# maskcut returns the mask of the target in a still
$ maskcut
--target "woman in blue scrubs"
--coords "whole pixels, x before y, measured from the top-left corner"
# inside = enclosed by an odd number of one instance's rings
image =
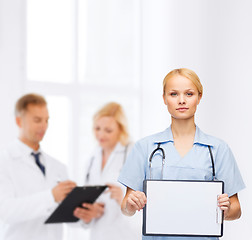
[[[245,187],[234,157],[230,149],[226,143],[215,137],[206,134],[201,131],[195,123],[195,113],[203,93],[203,88],[199,79],[195,72],[189,69],[183,68],[176,69],[167,74],[163,81],[163,99],[171,116],[171,126],[164,131],[144,138],[137,142],[129,155],[118,179],[123,185],[127,186],[127,191],[122,203],[122,212],[126,215],[131,216],[144,207],[146,203],[146,197],[143,191],[143,180],[150,179],[150,174],[148,161],[149,157],[153,150],[157,148],[158,142],[166,154],[165,163],[163,171],[163,179],[174,180],[212,180],[213,176],[212,171],[212,163],[210,158],[208,146],[211,148],[215,165],[216,179],[224,181],[224,194],[220,195],[218,199],[219,206],[224,212],[224,220],[231,220],[238,219],[241,215],[241,209],[237,193]],[[219,239],[215,237],[182,237],[164,236],[160,237],[150,236],[143,236],[143,240],[159,240],[171,240],[188,239],[192,240]],[[152,179],[160,179],[161,171],[160,154],[154,154],[152,162]]]

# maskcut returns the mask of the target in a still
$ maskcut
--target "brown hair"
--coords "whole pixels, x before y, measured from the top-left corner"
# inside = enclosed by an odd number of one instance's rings
[[[166,84],[168,81],[168,80],[177,75],[183,76],[192,81],[192,82],[197,88],[199,95],[202,96],[203,92],[203,87],[201,83],[199,78],[195,72],[189,69],[185,68],[178,68],[180,69],[175,69],[168,73],[165,77],[163,81],[163,94],[165,94],[165,90]]]
[[[47,103],[44,97],[40,95],[31,93],[32,94],[27,94],[18,99],[15,106],[15,116],[17,116],[26,111],[29,104],[38,105],[47,105]]]
[[[110,102],[102,107],[101,109],[96,112],[93,118],[93,123],[94,123],[99,119],[102,117],[113,117],[117,123],[119,127],[120,131],[119,141],[120,141],[122,145],[127,145],[129,141],[129,137],[127,124],[127,120],[125,114],[121,105],[115,102]]]

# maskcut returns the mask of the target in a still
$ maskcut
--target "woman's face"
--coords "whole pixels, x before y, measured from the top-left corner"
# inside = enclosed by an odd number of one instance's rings
[[[164,102],[167,106],[168,110],[172,117],[172,118],[177,119],[185,120],[194,117],[197,107],[201,99],[201,95],[198,93],[198,89],[197,88],[193,83],[192,81],[187,78],[180,75],[175,75],[175,76],[168,80],[166,84],[165,90],[165,94],[163,96]]]
[[[94,128],[95,136],[100,146],[104,149],[113,149],[118,142],[119,140],[120,134],[121,132],[118,124],[114,118],[113,117],[109,117],[105,116],[107,117],[102,117],[95,121]]]

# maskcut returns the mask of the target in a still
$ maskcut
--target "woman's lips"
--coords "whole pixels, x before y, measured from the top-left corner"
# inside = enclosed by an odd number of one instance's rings
[[[175,110],[183,112],[184,111],[188,110],[190,108],[186,108],[184,107],[182,108],[178,108]]]

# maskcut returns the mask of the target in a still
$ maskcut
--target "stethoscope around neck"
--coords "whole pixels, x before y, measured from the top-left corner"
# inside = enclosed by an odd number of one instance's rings
[[[164,149],[160,147],[161,143],[159,142],[156,149],[154,149],[149,158],[149,167],[150,179],[152,179],[152,161],[153,157],[156,152],[160,151],[162,156],[162,161],[161,176],[160,178],[162,181],[163,177],[163,171],[165,163],[165,154]],[[214,181],[216,180],[215,173],[215,169],[213,157],[212,151],[210,146],[208,144],[208,147],[210,155],[212,166],[212,180]]]

